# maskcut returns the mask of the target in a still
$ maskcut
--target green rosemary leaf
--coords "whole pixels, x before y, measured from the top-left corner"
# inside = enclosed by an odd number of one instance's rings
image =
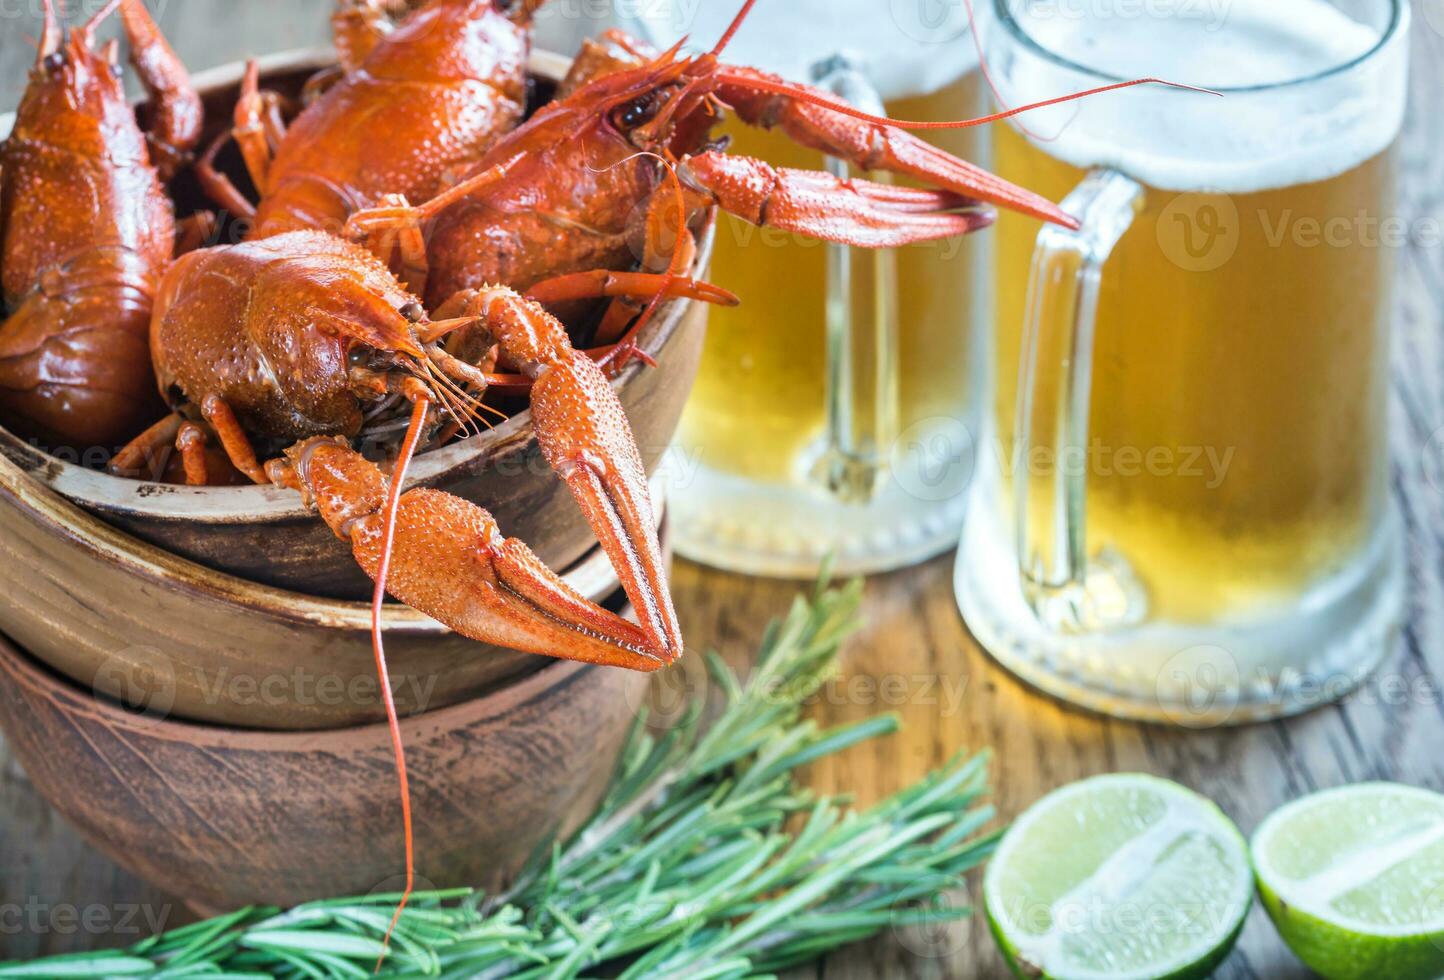
[[[142,976],[154,972],[155,964],[148,959],[114,953],[97,953],[93,954],[73,954],[53,957],[28,964],[0,965],[0,978],[39,978],[43,980],[62,980],[74,977],[121,976]]]
[[[303,953],[322,953],[362,959],[379,957],[384,950],[380,941],[364,937],[335,932],[266,930],[252,932],[242,939],[242,945],[270,950],[280,949]]]

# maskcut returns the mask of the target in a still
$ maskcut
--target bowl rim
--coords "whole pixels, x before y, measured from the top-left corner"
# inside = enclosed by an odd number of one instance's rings
[[[216,748],[264,753],[352,753],[378,748],[390,753],[389,727],[386,721],[331,729],[278,730],[231,727],[166,715],[159,716],[128,709],[106,698],[88,693],[40,662],[4,634],[0,632],[0,676],[7,675],[65,716],[85,715],[115,729],[152,740],[179,743],[202,749]],[[406,741],[425,740],[430,734],[464,727],[486,717],[499,717],[549,691],[578,682],[601,668],[594,664],[558,659],[495,689],[455,704],[398,719]]]
[[[34,478],[12,460],[0,452],[0,499],[9,498],[18,512],[49,536],[66,539],[89,553],[91,559],[124,570],[132,577],[159,587],[246,608],[249,613],[283,623],[324,629],[370,632],[370,603],[324,598],[260,583],[210,568],[146,542],[107,523]],[[615,590],[616,576],[603,549],[594,546],[582,560],[560,574],[581,595],[594,597]],[[401,603],[389,602],[383,607],[382,622],[387,635],[439,636],[453,632],[449,627]],[[652,478],[650,487],[659,528],[666,517],[665,475],[659,470]]]
[[[0,453],[43,484],[90,511],[139,520],[218,525],[303,523],[316,517],[293,490],[270,486],[192,487],[119,477],[60,459],[0,426]],[[525,451],[533,440],[529,407],[479,434],[416,456],[409,469],[407,487],[433,484],[455,469],[496,461]],[[683,298],[665,302],[637,339],[646,353],[656,356],[678,331],[693,301]],[[335,63],[337,55],[332,47],[311,47],[280,51],[256,58],[263,79],[268,72],[323,68]],[[238,60],[192,74],[192,85],[202,92],[240,83],[246,63]],[[529,73],[555,82],[564,77],[574,59],[555,52],[534,48],[528,60]],[[706,214],[693,268],[702,270],[710,260],[716,225],[715,208]],[[610,380],[615,391],[624,387],[648,367],[635,361]],[[15,113],[0,114],[0,141],[9,133]]]

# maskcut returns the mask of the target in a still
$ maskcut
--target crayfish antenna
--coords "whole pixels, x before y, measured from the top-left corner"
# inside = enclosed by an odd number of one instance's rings
[[[48,57],[59,50],[62,38],[62,34],[57,14],[54,5],[54,0],[43,0],[44,22],[42,34],[37,47],[36,67],[40,68]]]
[[[714,57],[720,55],[730,42],[749,14],[756,0],[746,0],[710,53]]]
[[[798,143],[831,155],[845,158],[866,169],[880,169],[915,177],[937,187],[1070,228],[1078,227],[1077,221],[1052,202],[943,151],[904,130],[963,129],[987,124],[1034,110],[1124,88],[1153,83],[1197,91],[1208,91],[1151,77],[1110,84],[966,120],[942,121],[897,120],[862,111],[820,90],[757,70],[723,65],[717,68],[722,96],[742,120],[754,125],[779,127]]]
[[[424,392],[416,392],[412,415],[393,473],[384,512],[382,541],[371,608],[373,651],[395,757],[402,807],[405,859],[405,881],[402,895],[389,922],[375,969],[378,973],[389,952],[391,937],[414,889],[415,876],[413,830],[408,776],[403,743],[384,650],[382,615],[386,593],[386,585],[395,538],[397,519],[405,476],[424,430],[430,403]]]
[[[80,27],[73,32],[73,38],[88,46],[92,33],[110,14],[114,12],[122,0],[108,0],[105,4],[99,9]]]

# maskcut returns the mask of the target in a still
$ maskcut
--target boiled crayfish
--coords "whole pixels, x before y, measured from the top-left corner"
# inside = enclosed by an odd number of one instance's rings
[[[591,49],[563,88],[564,95],[496,144],[464,181],[424,205],[379,207],[353,216],[346,233],[357,240],[390,240],[405,233],[425,242],[424,256],[409,256],[407,280],[433,304],[461,289],[498,281],[524,289],[536,282],[585,269],[649,267],[654,271],[685,268],[694,250],[686,231],[695,215],[714,205],[751,222],[860,247],[885,247],[968,233],[993,220],[987,202],[1067,225],[1073,220],[1054,205],[900,130],[896,123],[853,111],[819,91],[756,70],[725,65],[717,56],[750,8],[749,2],[717,47],[707,54],[684,58],[676,48],[654,56],[644,45],[613,32],[611,50]],[[727,107],[751,125],[776,126],[801,143],[855,163],[920,179],[934,189],[915,189],[772,167],[764,161],[726,154],[709,135]],[[607,356],[618,365],[636,349],[625,343]]]
[[[0,409],[8,426],[22,435],[69,446],[112,450],[152,420],[158,407],[147,342],[151,306],[158,280],[172,256],[176,222],[162,182],[183,165],[200,135],[200,100],[189,87],[185,72],[139,0],[125,0],[122,11],[134,66],[151,94],[151,132],[142,133],[124,93],[113,45],[96,52],[92,40],[94,29],[118,4],[113,0],[64,42],[51,0],[45,0],[45,24],[36,61],[11,134],[0,150],[0,280],[7,317],[0,329]]]
[[[219,141],[209,149],[196,171],[213,199],[236,215],[252,220],[251,238],[308,228],[338,232],[352,213],[398,195],[426,201],[475,164],[498,137],[515,127],[525,110],[532,13],[543,0],[433,0],[393,26],[392,11],[374,0],[343,0],[334,21],[342,71],[298,117],[286,124],[276,96],[260,91],[256,63],[249,63],[231,130],[262,199],[254,207],[213,164]]]
[[[122,468],[178,437],[192,482],[206,483],[203,421],[219,439],[232,463],[252,480],[294,486],[313,498],[340,537],[350,540],[364,569],[377,573],[363,516],[375,516],[381,506],[371,488],[385,481],[372,463],[334,443],[358,437],[367,422],[404,401],[434,430],[444,414],[463,422],[473,415],[498,349],[528,373],[534,429],[545,457],[566,482],[588,517],[638,611],[642,631],[573,595],[514,542],[501,547],[488,514],[469,502],[430,494],[428,510],[403,501],[396,527],[396,576],[390,589],[398,598],[476,639],[529,651],[652,670],[680,656],[682,641],[666,585],[645,473],[617,396],[593,361],[572,348],[564,328],[539,305],[502,286],[466,291],[451,298],[435,321],[370,252],[323,232],[305,231],[195,251],[178,259],[163,281],[153,313],[152,340],[158,383],[180,414],[138,439],[116,463]],[[351,454],[347,480],[316,484],[311,462],[314,437],[326,439],[328,460]],[[474,364],[453,356],[442,344],[454,334],[479,355]],[[266,450],[287,449],[290,462],[259,462],[257,442]],[[439,563],[443,540],[457,559]],[[478,537],[468,530],[481,525],[494,530]],[[451,578],[442,568],[468,572]]]

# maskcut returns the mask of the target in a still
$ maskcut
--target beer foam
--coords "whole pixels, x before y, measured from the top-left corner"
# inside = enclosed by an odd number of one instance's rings
[[[813,65],[842,54],[856,62],[883,100],[934,93],[977,66],[976,46],[969,23],[966,5],[956,0],[939,4],[936,0],[771,0],[756,6],[722,55],[728,63],[760,68],[799,82],[811,82]],[[663,49],[685,35],[690,50],[708,50],[716,43],[741,7],[741,0],[630,0],[616,3],[607,20]],[[553,0],[538,11],[538,36],[570,52],[581,39],[575,35],[596,33],[597,22],[581,23],[567,10],[579,0]],[[973,0],[980,14],[991,0]]]
[[[1391,145],[1402,123],[1405,103],[1408,10],[1383,49],[1361,64],[1327,75],[1372,51],[1381,42],[1381,31],[1357,22],[1325,0],[1231,0],[1209,13],[1204,4],[1171,3],[1165,12],[1160,5],[1132,4],[1133,16],[1067,16],[1058,5],[1038,5],[1019,15],[1018,25],[1046,51],[1092,71],[1123,78],[1154,76],[1225,91],[1221,97],[1148,86],[1106,94],[1020,116],[1021,123],[1047,153],[1081,168],[1104,166],[1118,169],[1147,184],[1165,190],[1247,193],[1327,179],[1349,171]],[[997,56],[1009,43],[990,35],[989,56],[1004,68],[993,76],[1002,101],[1011,107],[1098,85],[1101,80],[1026,49],[1005,60]],[[1258,91],[1251,86],[1280,86]]]

